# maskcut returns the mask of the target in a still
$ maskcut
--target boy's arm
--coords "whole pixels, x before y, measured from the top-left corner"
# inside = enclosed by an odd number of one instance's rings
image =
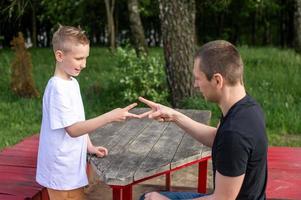
[[[148,100],[141,97],[139,97],[139,100],[149,106],[152,110],[148,112],[141,114],[140,117],[144,117],[147,116],[151,118],[155,119],[159,121],[171,121],[175,122],[178,126],[188,133],[197,140],[207,146],[212,147],[213,142],[216,134],[217,128],[206,125],[195,121],[183,114],[173,109],[168,107]]]
[[[129,113],[129,110],[133,108],[138,104],[134,103],[124,108],[118,108],[99,116],[85,121],[77,122],[65,128],[66,132],[72,137],[77,137],[93,131],[100,127],[101,127],[109,123],[116,121],[123,121],[127,119],[128,118],[139,118],[139,116],[131,113]]]
[[[93,145],[90,139],[89,134],[87,134],[87,147],[88,153],[95,154],[99,157],[103,157],[107,155],[108,155],[108,150],[104,147],[101,146],[97,146],[97,147]]]

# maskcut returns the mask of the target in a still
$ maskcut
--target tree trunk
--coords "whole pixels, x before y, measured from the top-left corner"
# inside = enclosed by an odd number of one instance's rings
[[[36,7],[35,7],[36,5],[34,0],[32,3],[33,4],[32,7],[32,37],[33,47],[37,47],[37,28],[36,13]]]
[[[296,51],[300,53],[301,53],[301,0],[295,0],[295,22],[294,20],[295,33],[294,46]]]
[[[178,107],[181,101],[186,97],[191,97],[194,93],[192,72],[194,59],[195,45],[195,0],[178,1],[170,0],[159,0],[160,14],[161,26],[164,49],[164,53],[165,59],[167,80],[171,94],[171,102],[173,107]]]
[[[115,50],[116,48],[115,28],[114,21],[114,14],[115,0],[105,0],[106,12],[107,16],[108,30],[109,37],[110,47],[111,50]]]
[[[134,44],[137,55],[143,54],[147,54],[147,47],[145,43],[145,38],[144,31],[140,16],[139,11],[139,7],[138,0],[128,0],[127,2],[128,6],[129,16],[130,26],[132,35],[132,39]]]

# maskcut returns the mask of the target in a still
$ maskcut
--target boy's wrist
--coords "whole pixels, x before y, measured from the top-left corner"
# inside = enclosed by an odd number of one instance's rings
[[[114,120],[111,114],[111,112],[108,112],[104,114],[104,119],[106,124],[108,124],[114,122]]]

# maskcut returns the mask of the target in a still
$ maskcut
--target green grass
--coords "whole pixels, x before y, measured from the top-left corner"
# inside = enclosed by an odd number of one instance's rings
[[[296,54],[290,50],[282,50],[274,48],[254,48],[242,47],[240,48],[245,64],[245,82],[247,90],[262,106],[265,112],[267,123],[267,128],[271,146],[272,145],[301,146],[301,88],[299,85],[301,82],[301,56]],[[31,49],[30,51],[34,68],[33,69],[33,74],[36,86],[41,95],[38,99],[26,99],[15,96],[11,91],[9,86],[10,78],[10,64],[13,58],[14,54],[10,49],[1,49],[0,54],[0,119],[1,123],[0,134],[0,149],[16,143],[26,136],[39,132],[41,120],[41,104],[43,92],[48,80],[52,75],[54,68],[54,61],[51,49]],[[87,118],[93,117],[117,107],[122,107],[129,103],[122,100],[119,91],[122,88],[116,80],[116,69],[117,61],[115,56],[109,53],[108,49],[102,48],[92,48],[88,60],[87,67],[78,78],[81,88]],[[216,124],[220,115],[219,109],[215,105],[208,103],[198,97],[193,99],[187,99],[182,107],[188,108],[209,109],[213,111],[212,120],[212,124]],[[151,49],[151,54],[162,55],[162,49]]]

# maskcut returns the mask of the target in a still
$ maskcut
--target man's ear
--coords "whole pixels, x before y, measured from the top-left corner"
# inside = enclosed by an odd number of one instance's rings
[[[224,80],[223,76],[219,73],[215,73],[213,76],[213,78],[217,87],[217,88],[221,89],[222,88],[224,84]]]
[[[55,58],[57,62],[62,62],[63,61],[63,57],[64,55],[62,51],[60,50],[56,50],[55,53]]]

